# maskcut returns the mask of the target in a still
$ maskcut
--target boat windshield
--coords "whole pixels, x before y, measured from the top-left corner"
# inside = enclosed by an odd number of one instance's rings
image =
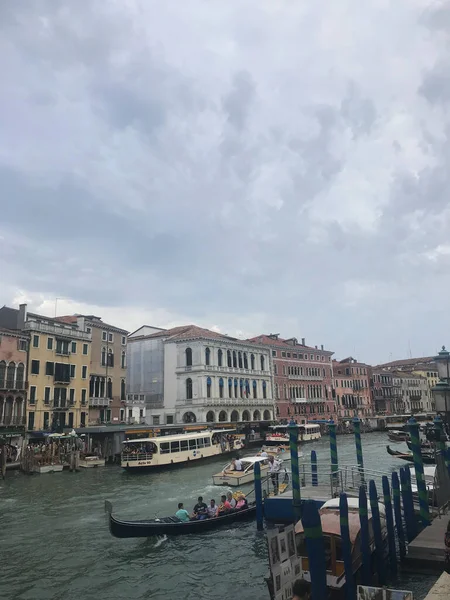
[[[150,441],[132,441],[128,442],[124,442],[122,452],[125,455],[150,454],[157,453],[157,445]]]

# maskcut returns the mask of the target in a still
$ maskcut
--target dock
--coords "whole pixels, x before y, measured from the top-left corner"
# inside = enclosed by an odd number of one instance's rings
[[[444,515],[434,519],[430,526],[426,527],[422,531],[408,546],[408,553],[406,559],[406,566],[411,567],[430,570],[442,570],[445,559],[445,549],[444,542],[445,534],[449,520],[449,515]]]
[[[434,585],[424,600],[447,600],[450,596],[450,574],[443,572],[439,579]]]

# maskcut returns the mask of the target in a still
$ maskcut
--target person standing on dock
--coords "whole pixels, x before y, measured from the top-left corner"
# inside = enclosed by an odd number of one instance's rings
[[[281,462],[270,455],[269,460],[269,470],[272,482],[274,489],[274,494],[277,495],[279,488],[279,475],[281,467]]]
[[[292,590],[293,594],[292,600],[309,600],[310,598],[309,588],[310,588],[309,584],[303,579],[297,579],[294,583]]]

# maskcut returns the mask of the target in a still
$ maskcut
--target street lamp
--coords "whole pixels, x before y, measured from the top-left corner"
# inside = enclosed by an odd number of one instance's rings
[[[442,349],[434,359],[437,364],[439,378],[446,381],[450,384],[450,353],[446,350],[445,346],[442,346]]]
[[[441,413],[445,415],[444,418],[448,428],[450,424],[450,417],[449,413],[450,403],[450,387],[449,382],[441,379],[432,389],[431,391],[435,400],[435,408],[437,413]]]

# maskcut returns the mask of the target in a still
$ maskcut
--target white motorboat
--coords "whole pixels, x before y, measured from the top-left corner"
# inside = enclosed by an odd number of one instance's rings
[[[264,476],[268,473],[269,465],[266,457],[256,456],[251,457],[246,457],[241,459],[242,469],[241,471],[232,470],[232,462],[228,463],[220,473],[213,475],[213,481],[214,485],[219,485],[240,486],[254,481],[254,467],[256,463],[260,463],[261,475]]]

